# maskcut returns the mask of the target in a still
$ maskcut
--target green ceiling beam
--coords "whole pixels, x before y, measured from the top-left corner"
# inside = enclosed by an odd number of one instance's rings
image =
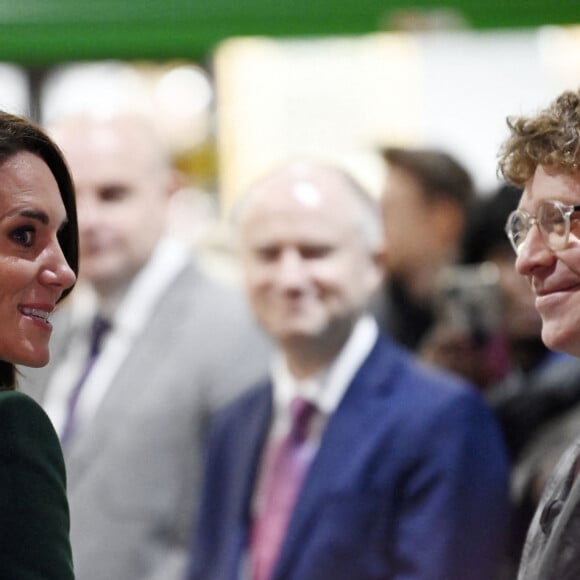
[[[451,0],[442,5],[428,0],[411,2],[404,0],[103,0],[0,0],[0,61],[12,61],[30,65],[55,63],[61,61],[115,58],[134,59],[203,58],[221,41],[228,37],[242,35],[267,35],[281,37],[347,35],[375,32],[388,29],[389,15],[400,9],[430,10],[437,8],[457,10],[472,29],[525,28],[548,24],[568,24],[580,22],[580,4],[575,0]]]

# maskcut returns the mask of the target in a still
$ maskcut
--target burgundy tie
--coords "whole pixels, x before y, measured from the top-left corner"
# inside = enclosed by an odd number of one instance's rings
[[[91,327],[91,333],[88,356],[82,373],[79,379],[71,393],[68,400],[67,413],[61,435],[61,441],[64,446],[70,439],[75,427],[75,413],[80,394],[83,386],[99,354],[104,336],[109,330],[111,325],[109,321],[99,316],[96,316]]]
[[[271,576],[279,554],[289,520],[304,477],[314,453],[314,446],[307,439],[310,423],[316,411],[315,404],[298,397],[292,401],[290,409],[292,421],[288,434],[272,443],[268,448],[257,490],[259,500],[258,511],[251,527],[250,547],[252,567],[252,580],[268,580]]]

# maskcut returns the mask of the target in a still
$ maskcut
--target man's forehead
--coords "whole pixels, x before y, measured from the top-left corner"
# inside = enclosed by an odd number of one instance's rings
[[[96,116],[85,115],[64,119],[54,125],[50,130],[50,134],[67,155],[72,155],[77,151],[97,151],[101,154],[108,151],[114,151],[133,150],[136,155],[146,155],[163,158],[165,154],[163,147],[154,128],[149,121],[141,116],[128,114],[101,118]]]
[[[289,202],[305,208],[317,208],[328,202],[339,203],[343,200],[354,196],[353,192],[348,191],[350,185],[344,176],[338,171],[326,168],[308,165],[296,167],[292,166],[271,175],[258,183],[251,189],[249,198],[263,202],[267,199],[277,202]]]
[[[356,222],[359,214],[348,198],[339,192],[320,189],[307,182],[299,182],[285,190],[276,189],[260,193],[249,203],[246,214],[250,221],[258,220],[275,222],[281,226],[291,226],[295,229],[300,223],[307,224],[311,228],[318,224],[322,227],[349,227]]]
[[[322,194],[320,188],[313,183],[308,181],[297,181],[291,185],[289,193],[297,203],[306,207],[319,207],[322,203]]]
[[[538,202],[547,199],[555,199],[568,204],[576,204],[580,202],[580,171],[574,172],[565,171],[557,167],[538,165],[532,177],[528,181],[525,186],[519,204],[520,207],[528,205],[533,205]]]
[[[273,244],[310,245],[333,245],[351,244],[354,236],[359,236],[357,215],[351,208],[341,205],[327,203],[323,198],[319,199],[316,191],[300,188],[298,192],[288,191],[283,194],[275,194],[270,198],[263,198],[263,202],[257,201],[252,209],[249,209],[245,223],[242,227],[243,235],[241,240],[252,245]]]

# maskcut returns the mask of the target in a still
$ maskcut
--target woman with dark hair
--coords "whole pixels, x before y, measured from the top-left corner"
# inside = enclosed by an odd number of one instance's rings
[[[17,364],[34,367],[44,366],[49,360],[48,344],[52,328],[49,318],[56,305],[73,288],[78,268],[78,235],[74,191],[66,164],[59,150],[41,129],[23,118],[0,112],[0,578],[10,580],[70,580],[74,578],[69,537],[69,520],[64,463],[59,441],[50,421],[38,404],[24,394],[15,391]]]

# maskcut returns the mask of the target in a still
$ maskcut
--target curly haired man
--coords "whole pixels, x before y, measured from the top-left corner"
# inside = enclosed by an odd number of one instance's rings
[[[580,357],[580,90],[563,92],[546,108],[535,115],[508,118],[510,133],[500,152],[499,167],[506,180],[524,188],[518,207],[508,218],[506,232],[516,253],[515,269],[528,279],[535,296],[535,305],[542,319],[542,339],[549,348]],[[562,456],[549,479],[529,530],[517,580],[568,580],[580,578],[580,477],[580,438]],[[561,426],[560,436],[568,436],[572,442],[580,431],[580,419],[572,414]]]

